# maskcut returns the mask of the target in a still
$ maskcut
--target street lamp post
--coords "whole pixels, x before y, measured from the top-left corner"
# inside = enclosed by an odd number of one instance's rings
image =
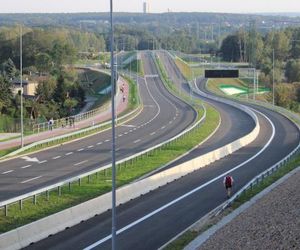
[[[110,0],[110,43],[111,65],[111,98],[112,106],[111,104],[112,110],[112,250],[116,250],[116,176],[115,155],[115,100],[114,102],[115,96],[115,82],[114,61],[114,43],[113,16],[113,0]]]
[[[21,120],[21,147],[25,146],[24,145],[24,132],[23,115],[23,91],[22,72],[22,63],[23,65],[22,58],[22,27],[20,24],[20,83],[21,93],[20,98]]]
[[[275,55],[274,50],[273,48],[272,55],[272,68],[273,66],[272,74],[272,84],[273,88],[272,86],[273,90],[272,101],[273,107],[275,104],[275,83],[274,76],[275,76],[274,72],[275,68],[274,66],[275,62],[274,63],[275,59]]]

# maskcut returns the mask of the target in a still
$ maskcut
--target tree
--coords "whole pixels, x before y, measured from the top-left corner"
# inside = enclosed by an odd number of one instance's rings
[[[300,82],[300,60],[296,60],[292,59],[294,60],[289,60],[286,65],[285,75],[286,77],[288,82]]]
[[[51,68],[51,57],[46,53],[38,53],[36,57],[36,65],[37,69],[41,75],[41,73],[49,72]]]
[[[53,100],[61,106],[63,106],[64,102],[67,97],[67,88],[65,83],[65,79],[64,78],[63,73],[61,73],[58,78],[57,80],[57,84],[53,94]]]
[[[222,42],[222,44],[220,50],[222,54],[223,60],[228,61],[238,62],[240,59],[241,58],[239,46],[239,40],[237,36],[238,35],[228,35]]]
[[[4,65],[4,74],[10,79],[12,79],[16,77],[17,71],[17,70],[14,63],[11,59],[10,57],[4,64],[3,67]]]
[[[1,76],[0,77],[0,113],[3,113],[5,108],[10,107],[12,100],[13,97],[12,96],[11,85],[8,80]]]

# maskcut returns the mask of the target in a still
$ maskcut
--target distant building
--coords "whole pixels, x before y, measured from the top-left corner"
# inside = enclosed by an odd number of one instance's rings
[[[143,2],[143,13],[145,14],[150,12],[149,2]]]
[[[24,97],[25,96],[35,96],[36,88],[37,90],[38,82],[36,81],[29,81],[26,79],[27,80],[22,80],[23,90]],[[18,79],[16,79],[12,81],[13,88],[12,91],[14,95],[18,94],[21,90],[20,85],[20,80]]]

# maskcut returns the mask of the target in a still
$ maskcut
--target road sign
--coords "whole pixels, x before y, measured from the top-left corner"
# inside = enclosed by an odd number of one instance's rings
[[[205,70],[205,78],[238,78],[239,76],[239,70],[231,70],[225,69],[223,70]]]

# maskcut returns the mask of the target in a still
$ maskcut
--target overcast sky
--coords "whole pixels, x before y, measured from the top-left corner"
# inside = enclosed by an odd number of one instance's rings
[[[150,12],[156,13],[169,11],[178,12],[220,12],[235,13],[280,12],[300,12],[300,0],[147,0],[150,6]],[[0,0],[0,13],[47,12],[105,12],[109,11],[109,4],[110,0]],[[118,12],[142,12],[142,8],[143,0],[114,0],[114,10]]]

